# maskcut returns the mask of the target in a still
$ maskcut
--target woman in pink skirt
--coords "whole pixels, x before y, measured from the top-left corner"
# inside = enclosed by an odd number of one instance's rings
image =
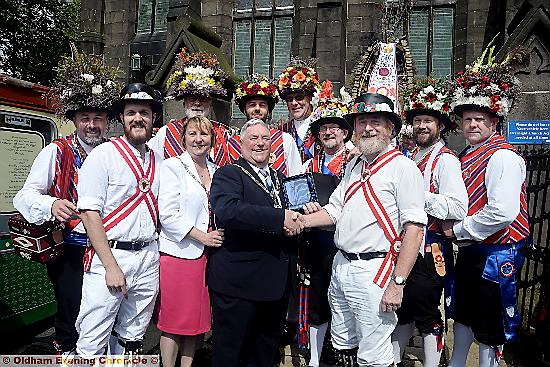
[[[212,230],[211,211],[209,205],[209,193],[212,176],[217,166],[206,159],[215,141],[215,133],[212,125],[208,119],[199,115],[189,119],[183,128],[182,144],[187,150],[179,156],[166,159],[161,165],[159,196],[158,200],[161,228],[159,239],[161,256],[160,261],[160,289],[157,312],[157,326],[162,332],[160,344],[163,367],[174,367],[178,350],[181,354],[181,367],[191,366],[199,336],[211,329],[211,312],[208,291],[205,281],[206,261],[205,246],[220,247],[223,241],[223,229]]]

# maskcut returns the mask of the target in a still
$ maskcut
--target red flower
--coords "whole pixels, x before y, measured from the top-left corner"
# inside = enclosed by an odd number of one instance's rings
[[[240,86],[242,89],[246,89],[248,85],[248,83],[246,82],[242,82],[240,85]]]
[[[462,71],[458,72],[457,75],[459,75],[459,76],[464,74],[464,72]]]
[[[482,89],[484,89],[487,85],[488,84],[482,83],[480,85],[481,90]]]
[[[465,88],[469,88],[471,85],[472,84],[468,81],[466,81],[463,83],[463,87]]]
[[[500,101],[501,98],[500,95],[492,95],[490,98],[491,102],[494,103],[498,101]]]
[[[412,107],[413,107],[413,109],[425,108],[424,104],[423,104],[420,102],[415,102]]]
[[[428,102],[432,102],[436,100],[437,100],[437,96],[433,93],[431,92],[426,95],[425,100]]]
[[[449,104],[447,103],[449,102],[445,102],[442,107],[442,110],[446,112],[448,112],[450,108]]]
[[[260,90],[261,89],[259,85],[255,84],[250,88],[252,90],[253,94],[257,94]]]
[[[464,82],[464,78],[462,77],[460,77],[456,79],[456,81],[458,84],[462,84]]]
[[[486,76],[483,76],[481,79],[483,82],[488,83],[490,82],[490,78]]]
[[[507,91],[510,88],[508,83],[501,83],[501,88]]]

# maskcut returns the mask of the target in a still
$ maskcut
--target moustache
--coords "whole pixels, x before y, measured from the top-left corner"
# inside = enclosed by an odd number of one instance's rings
[[[373,133],[363,133],[361,136],[361,138],[372,138],[377,136],[377,134]]]

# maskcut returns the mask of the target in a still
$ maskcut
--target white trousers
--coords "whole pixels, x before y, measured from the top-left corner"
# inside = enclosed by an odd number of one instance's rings
[[[138,251],[112,249],[112,253],[125,276],[128,297],[124,298],[121,292],[110,291],[106,286],[105,275],[105,269],[96,253],[93,258],[90,270],[84,273],[80,311],[76,323],[76,327],[79,337],[77,344],[77,355],[92,356],[104,354],[113,328],[122,339],[129,341],[142,340],[151,319],[159,286],[159,260],[158,243],[154,240],[150,245]]]
[[[329,288],[329,301],[332,313],[331,330],[332,345],[339,350],[358,347],[358,366],[390,366],[393,362],[393,350],[391,342],[391,335],[397,323],[397,318],[394,312],[381,312],[379,306],[385,289],[373,283],[373,279],[378,271],[383,259],[379,258],[370,260],[358,260],[348,261],[339,251],[333,260],[331,282]]]

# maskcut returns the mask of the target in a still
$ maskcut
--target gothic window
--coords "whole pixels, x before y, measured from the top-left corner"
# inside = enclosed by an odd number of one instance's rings
[[[234,58],[233,62],[235,73],[240,77],[245,77],[254,73],[260,73],[265,74],[272,78],[276,78],[290,59],[291,53],[292,21],[294,9],[292,0],[236,0],[233,16],[234,22]],[[288,113],[285,104],[279,103],[275,108],[273,112],[274,119],[284,116]],[[239,109],[235,107],[232,114],[236,118],[244,118]]]
[[[149,33],[162,31],[166,31],[167,25],[166,17],[168,12],[169,0],[139,0],[138,10],[137,33]]]
[[[454,6],[445,5],[424,5],[414,7],[411,12],[409,22],[409,40],[417,75],[422,76],[444,77],[452,73],[453,53]],[[427,3],[425,2],[417,1],[416,3]],[[430,3],[437,3],[437,1],[433,1]]]

